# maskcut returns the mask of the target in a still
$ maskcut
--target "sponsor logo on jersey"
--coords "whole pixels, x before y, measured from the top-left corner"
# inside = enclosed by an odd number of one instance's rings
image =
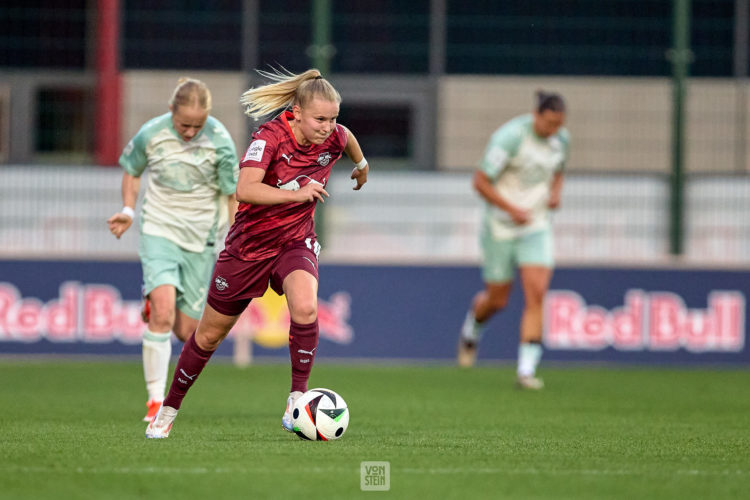
[[[305,175],[301,175],[296,177],[296,178],[283,184],[281,179],[277,179],[277,187],[282,190],[295,191],[299,190],[302,186],[300,182],[303,179],[308,179],[308,183],[317,184],[323,186],[325,185],[325,179],[322,183]]]
[[[256,139],[249,146],[243,161],[261,161],[266,144],[265,140]]]
[[[320,164],[322,166],[327,166],[330,162],[332,156],[330,152],[323,152],[325,153],[320,153],[316,163]]]

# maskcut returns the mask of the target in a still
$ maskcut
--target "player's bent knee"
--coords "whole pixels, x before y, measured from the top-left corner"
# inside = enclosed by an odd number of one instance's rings
[[[507,306],[507,302],[508,302],[507,298],[502,297],[500,298],[490,298],[489,305],[493,312],[497,312],[503,309]]]
[[[198,347],[206,351],[215,351],[218,347],[222,340],[217,340],[216,338],[201,336],[203,337],[196,337],[195,341]]]
[[[152,316],[149,321],[148,325],[150,330],[163,332],[164,331],[168,331],[172,330],[173,323],[168,319]]]
[[[298,305],[293,308],[290,308],[290,316],[293,321],[298,324],[309,324],[314,322],[317,318],[317,307],[313,303],[309,304],[303,305]]]
[[[200,330],[195,333],[196,337],[195,340],[199,348],[209,351],[215,351],[229,332],[223,332],[219,330],[201,331]]]
[[[533,308],[541,308],[544,300],[545,294],[543,290],[539,292],[531,293],[526,295],[525,298],[526,307]]]

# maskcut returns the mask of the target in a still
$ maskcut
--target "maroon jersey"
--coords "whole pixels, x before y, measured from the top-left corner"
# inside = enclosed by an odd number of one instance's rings
[[[240,168],[252,167],[266,170],[262,183],[281,189],[296,190],[312,181],[326,184],[333,165],[341,156],[347,144],[347,135],[343,126],[337,124],[334,131],[321,145],[302,146],[297,143],[288,121],[293,119],[293,114],[287,111],[263,125],[252,135],[252,140],[240,164]],[[317,201],[300,203],[288,203],[273,205],[254,205],[240,202],[233,226],[228,233],[225,247],[227,252],[239,259],[249,261],[265,259],[276,255],[283,246],[293,241],[299,241],[315,237],[313,215]]]

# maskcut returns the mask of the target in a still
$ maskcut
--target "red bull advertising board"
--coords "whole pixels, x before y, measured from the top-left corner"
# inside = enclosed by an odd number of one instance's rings
[[[582,268],[557,268],[545,304],[544,356],[546,360],[645,363],[750,363],[747,347],[746,299],[750,291],[750,270]],[[383,266],[321,265],[318,312],[320,331],[319,358],[434,360],[454,360],[458,331],[472,297],[482,286],[478,268],[461,266]],[[0,261],[0,354],[12,355],[57,354],[139,354],[144,323],[140,319],[141,268],[138,262]],[[284,297],[268,291],[264,297],[254,300],[239,319],[229,337],[219,348],[218,355],[231,355],[233,340],[238,335],[252,338],[255,356],[287,358],[289,316]],[[516,286],[506,309],[491,319],[480,347],[480,361],[512,360],[516,357],[522,301],[520,286]]]

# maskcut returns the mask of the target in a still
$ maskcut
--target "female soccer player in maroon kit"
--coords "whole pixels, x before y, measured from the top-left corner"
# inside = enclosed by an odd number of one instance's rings
[[[301,74],[259,72],[274,83],[248,90],[240,100],[246,107],[246,114],[256,119],[282,110],[278,116],[258,127],[241,162],[236,194],[239,206],[234,223],[227,236],[225,249],[219,256],[210,285],[207,303],[196,332],[186,342],[178,362],[169,392],[160,410],[145,430],[147,438],[166,438],[186,394],[216,349],[253,298],[261,297],[269,286],[278,293],[286,295],[290,316],[289,346],[292,369],[292,381],[282,424],[287,431],[292,431],[291,410],[296,399],[305,392],[318,341],[317,304],[319,245],[316,238],[313,219],[315,204],[329,196],[325,189],[333,164],[345,153],[356,164],[350,176],[356,181],[355,191],[366,183],[369,168],[357,140],[349,130],[336,122],[341,98],[336,89],[313,68]]]

